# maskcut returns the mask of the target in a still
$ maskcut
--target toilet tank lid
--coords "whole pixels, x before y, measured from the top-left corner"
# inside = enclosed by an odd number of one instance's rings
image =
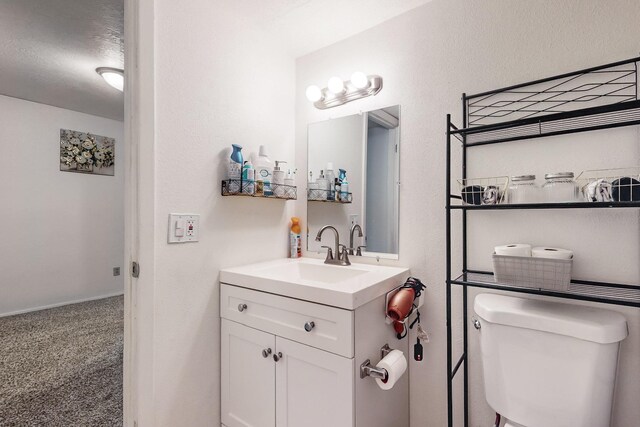
[[[604,344],[622,341],[628,334],[627,322],[623,315],[614,311],[586,306],[512,297],[494,294],[481,294],[475,297],[474,306],[475,313],[487,322],[535,330],[569,336],[588,341]]]

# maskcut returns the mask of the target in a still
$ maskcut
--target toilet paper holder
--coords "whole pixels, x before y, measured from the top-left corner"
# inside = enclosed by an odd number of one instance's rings
[[[372,366],[370,359],[366,359],[360,366],[360,378],[363,379],[369,376],[374,378],[378,378],[384,380],[389,376],[386,370]],[[382,359],[388,355],[392,350],[387,343],[380,349],[381,359]]]

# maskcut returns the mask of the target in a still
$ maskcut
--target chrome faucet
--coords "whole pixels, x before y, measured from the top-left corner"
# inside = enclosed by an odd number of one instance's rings
[[[334,232],[335,242],[335,257],[334,252],[330,246],[322,246],[323,248],[327,248],[327,256],[325,260],[325,264],[329,264],[347,266],[351,264],[348,257],[348,252],[347,248],[343,245],[339,243],[339,234],[336,228],[329,225],[324,225],[319,231],[315,239],[316,241],[320,242],[322,235],[325,230],[330,229]]]
[[[354,255],[354,234],[357,228],[358,232],[358,237],[363,237],[363,234],[362,229],[360,225],[356,223],[354,223],[351,228],[350,232],[350,236],[349,255]],[[367,247],[365,246],[358,246],[356,251],[355,254],[357,256],[362,256],[362,252],[361,249]]]

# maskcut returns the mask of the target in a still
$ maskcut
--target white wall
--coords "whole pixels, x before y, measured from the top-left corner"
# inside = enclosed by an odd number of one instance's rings
[[[263,33],[248,27],[243,17],[233,15],[230,2],[197,0],[186,6],[175,2],[142,2],[140,19],[147,25],[154,19],[153,40],[145,38],[139,52],[141,68],[149,71],[154,87],[145,86],[142,100],[147,102],[153,97],[155,105],[143,104],[141,126],[146,133],[140,137],[140,151],[150,155],[140,172],[141,194],[139,207],[143,227],[153,224],[153,234],[145,227],[140,236],[141,275],[136,286],[153,290],[143,291],[138,322],[139,367],[138,426],[213,426],[220,421],[220,367],[219,272],[221,268],[287,256],[288,224],[294,205],[290,202],[241,197],[221,197],[220,182],[225,176],[230,144],[239,143],[252,152],[262,143],[268,146],[271,158],[289,161],[287,167],[294,167],[294,105],[295,63]],[[167,245],[167,215],[171,212],[199,213],[201,217],[200,243]],[[144,37],[152,33],[147,26]],[[146,126],[154,122],[153,132]]]
[[[112,267],[124,267],[123,166],[123,122],[116,121],[0,95],[0,193],[2,200],[0,219],[3,229],[0,241],[0,315],[116,294],[123,292],[123,275],[116,277],[112,275]],[[115,177],[59,172],[59,133],[61,128],[77,130],[115,138],[116,156]]]
[[[446,425],[445,232],[445,114],[452,113],[456,122],[461,123],[461,92],[474,93],[636,56],[638,51],[640,4],[634,0],[604,2],[597,0],[542,0],[529,2],[437,0],[365,32],[297,60],[296,117],[296,157],[300,168],[306,159],[306,125],[312,122],[398,104],[402,107],[400,223],[400,264],[411,267],[412,273],[429,284],[422,320],[432,336],[421,363],[411,362],[411,425],[437,427]],[[474,218],[470,254],[472,266],[487,268],[491,246],[499,242],[527,241],[576,249],[576,276],[600,278],[636,283],[640,280],[638,268],[638,214],[634,212],[566,212],[536,213],[503,212]],[[580,170],[611,164],[622,167],[638,163],[638,129],[620,130],[512,145],[502,152],[496,147],[478,148],[471,173],[518,173],[530,170],[538,175],[558,169]],[[640,414],[637,398],[640,393],[640,311],[614,307],[629,319],[630,337],[623,343],[613,427],[635,426]],[[316,110],[304,97],[306,86],[335,75],[347,78],[355,70],[383,75],[385,87],[377,96],[326,111]],[[489,426],[494,418],[484,400],[476,340],[472,332],[471,426]],[[588,148],[603,142],[611,150],[599,157],[589,155]],[[305,202],[298,199],[296,209],[304,216]],[[610,254],[622,254],[616,262]],[[624,249],[614,249],[618,241]],[[459,269],[459,256],[453,266]],[[460,336],[456,340],[459,355]],[[462,425],[458,415],[455,425]]]

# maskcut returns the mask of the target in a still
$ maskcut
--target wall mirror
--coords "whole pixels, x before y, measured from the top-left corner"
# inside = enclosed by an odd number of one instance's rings
[[[307,251],[321,251],[321,245],[333,246],[333,233],[323,236],[323,242],[316,242],[315,237],[321,227],[328,224],[336,227],[340,236],[340,243],[352,248],[355,256],[358,247],[365,246],[360,250],[363,256],[398,259],[398,240],[400,120],[400,105],[377,110],[310,124],[308,129],[307,212],[308,238]],[[361,226],[363,237],[359,237],[359,233],[356,228],[350,241],[350,232],[355,223]]]

